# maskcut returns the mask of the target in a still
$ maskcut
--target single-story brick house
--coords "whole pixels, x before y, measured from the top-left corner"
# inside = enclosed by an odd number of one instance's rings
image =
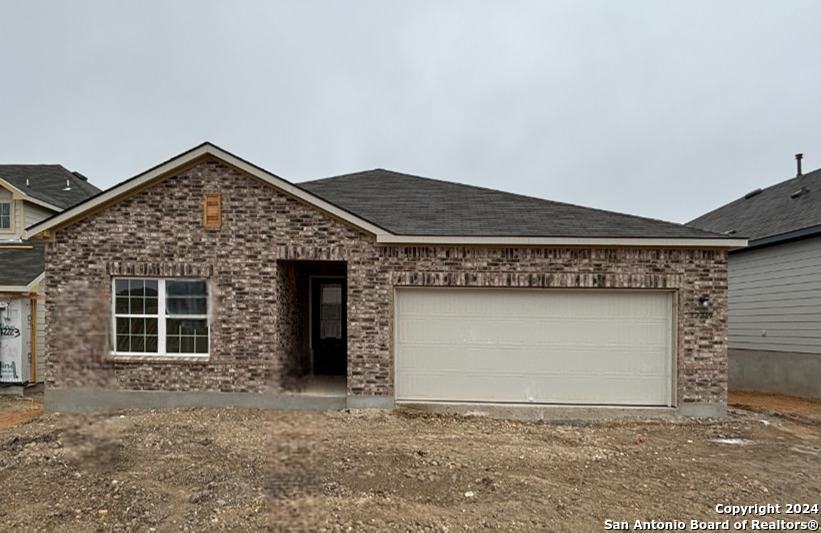
[[[623,407],[701,415],[722,415],[727,405],[727,250],[747,244],[745,240],[670,223],[379,170],[293,184],[207,142],[106,191],[96,197],[28,229],[46,241],[46,283],[49,289],[46,376],[48,410],[126,398],[131,405],[282,404],[294,386],[315,375],[337,375],[345,384],[344,407],[513,405]]]

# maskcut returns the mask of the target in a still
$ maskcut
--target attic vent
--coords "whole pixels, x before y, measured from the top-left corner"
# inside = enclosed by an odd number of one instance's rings
[[[79,172],[75,171],[70,172],[76,177],[81,180],[84,181],[88,181],[88,178]]]
[[[747,193],[744,197],[744,199],[749,199],[761,193],[763,189],[759,188],[758,188],[754,190]]]
[[[802,187],[801,189],[792,193],[790,197],[793,199],[797,198],[809,192],[809,191],[806,187]]]
[[[204,208],[203,223],[205,227],[221,227],[221,194],[204,194]]]
[[[737,233],[737,230],[733,229],[723,232],[724,234],[729,235],[733,235]]]

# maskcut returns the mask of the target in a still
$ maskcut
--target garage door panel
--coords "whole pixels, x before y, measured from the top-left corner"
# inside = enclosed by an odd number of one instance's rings
[[[396,392],[398,400],[522,402],[596,404],[667,405],[671,402],[672,343],[672,296],[668,293],[652,292],[438,289],[398,289],[396,296]]]
[[[536,343],[567,346],[586,345],[600,346],[615,338],[637,344],[651,343],[655,345],[666,342],[666,320],[641,321],[637,318],[629,319],[622,317],[612,318],[568,319],[527,317],[521,320],[499,319],[471,319],[470,324],[465,324],[465,318],[432,316],[425,318],[405,318],[398,334],[400,342],[436,345],[443,343],[451,343],[461,346],[468,344],[479,345],[485,343],[518,345]]]

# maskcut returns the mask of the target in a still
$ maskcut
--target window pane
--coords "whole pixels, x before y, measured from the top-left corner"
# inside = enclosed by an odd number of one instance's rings
[[[143,296],[144,280],[138,279],[133,279],[129,281],[130,292],[131,296]]]
[[[131,336],[131,350],[129,351],[136,352],[145,352],[144,339],[142,336]]]
[[[178,336],[172,336],[168,335],[166,339],[166,353],[180,353],[180,344]]]
[[[192,320],[168,319],[166,323],[167,325],[167,339],[166,348],[169,353],[208,353],[208,333],[207,320],[199,320],[201,319]]]
[[[180,337],[180,353],[194,353],[194,339],[191,337]]]
[[[117,335],[117,352],[126,352],[130,351],[130,343],[128,335]]]
[[[321,303],[326,304],[337,304],[341,303],[341,285],[336,284],[332,285],[321,285]]]
[[[147,334],[152,335],[158,335],[158,319],[154,318],[145,318],[145,330]]]
[[[11,203],[0,203],[0,229],[9,229],[11,226],[11,220],[10,211]]]
[[[139,297],[132,297],[130,300],[130,308],[129,310],[130,314],[144,314],[144,300]]]
[[[186,319],[182,320],[178,319],[167,319],[167,333],[170,335],[198,335],[207,336],[208,332],[207,321],[203,319]]]
[[[168,315],[203,315],[207,314],[207,299],[203,297],[174,297],[168,296],[166,303],[166,310]]]
[[[142,335],[145,331],[144,324],[144,318],[132,318],[130,325],[131,328],[130,333],[133,334],[138,334]]]
[[[158,280],[145,280],[145,296],[158,296]]]
[[[145,352],[158,353],[158,338],[156,335],[152,336],[150,335],[146,337],[146,341]]]
[[[207,296],[206,283],[203,281],[174,281],[170,280],[166,282],[166,294],[169,296]]]
[[[208,353],[208,337],[196,337],[196,346],[195,353]]]
[[[203,315],[207,314],[207,287],[205,281],[172,281],[170,280],[166,282],[166,306],[167,314],[172,315]]]
[[[116,318],[116,330],[117,334],[128,334],[129,330],[129,319],[125,318]]]
[[[145,314],[158,314],[158,298],[154,297],[149,297],[145,299]],[[146,288],[147,293],[150,289]]]
[[[118,296],[128,296],[128,291],[129,285],[127,280],[117,279],[119,280],[115,280],[115,291]]]
[[[126,297],[118,297],[116,298],[115,311],[116,314],[128,314],[129,310],[129,299]]]

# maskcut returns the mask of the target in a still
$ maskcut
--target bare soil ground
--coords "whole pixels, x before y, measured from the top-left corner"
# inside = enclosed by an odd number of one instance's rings
[[[294,412],[241,409],[184,409],[41,416],[0,430],[0,531],[160,531],[602,531],[607,520],[668,520],[700,521],[723,521],[732,517],[716,513],[715,505],[782,504],[782,514],[756,519],[818,520],[818,514],[799,516],[783,514],[786,503],[821,504],[821,403],[733,395],[730,402],[742,406],[724,420],[624,420],[593,423],[547,424],[435,415],[401,411]],[[39,407],[18,399],[0,397],[0,417],[14,412],[29,416]]]

